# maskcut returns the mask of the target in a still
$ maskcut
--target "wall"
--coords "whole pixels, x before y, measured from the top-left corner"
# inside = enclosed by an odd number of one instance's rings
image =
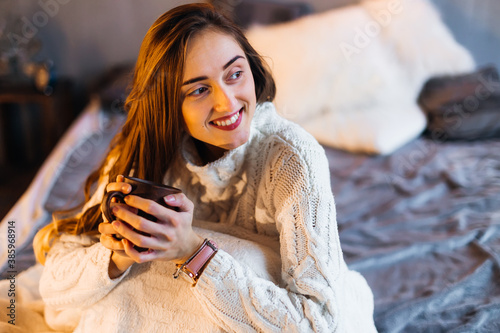
[[[54,62],[57,72],[61,75],[73,77],[85,83],[90,81],[103,70],[112,64],[134,62],[139,50],[140,44],[147,30],[157,17],[166,11],[180,4],[194,2],[187,0],[150,0],[144,1],[122,0],[3,0],[0,9],[18,14],[23,19],[23,28],[29,38],[35,30],[34,38],[40,39],[43,48],[37,56],[38,59],[50,59]]]
[[[39,59],[52,59],[59,74],[76,78],[80,84],[85,85],[110,65],[133,61],[136,57],[143,37],[151,23],[162,13],[178,4],[193,2],[186,0],[149,0],[145,1],[133,0],[1,0],[0,9],[3,13],[8,12],[17,13],[37,29],[35,37],[42,41],[42,49],[38,55]],[[478,64],[494,63],[500,68],[500,24],[497,18],[500,17],[500,0],[432,0],[441,11],[443,19],[453,32],[458,41],[471,50]],[[274,0],[281,3],[302,1],[308,3],[318,12],[359,1],[353,0]],[[223,0],[233,4],[241,0]],[[44,16],[49,19],[44,21]]]
[[[488,64],[495,64],[500,70],[500,1],[496,0],[433,0],[433,3],[437,6],[441,13],[444,22],[449,26],[458,42],[470,50],[474,57],[478,66],[482,66]]]
[[[296,0],[298,1],[292,0],[274,0],[275,2],[280,3],[298,3],[296,2],[306,3],[312,6],[316,12],[320,12],[323,11],[337,7],[348,5],[350,4],[359,2],[359,0]]]

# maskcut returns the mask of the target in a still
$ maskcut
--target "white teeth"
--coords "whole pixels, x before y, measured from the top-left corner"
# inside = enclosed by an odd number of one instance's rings
[[[218,126],[228,126],[233,124],[238,120],[239,116],[239,112],[238,112],[229,119],[225,121],[214,121],[214,123]]]

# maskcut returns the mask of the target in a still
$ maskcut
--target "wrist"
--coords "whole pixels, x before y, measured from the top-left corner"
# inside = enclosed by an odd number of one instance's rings
[[[111,279],[114,279],[122,275],[134,262],[132,259],[126,258],[117,254],[117,253],[113,251],[110,258],[110,261],[108,269],[108,274]]]
[[[205,239],[202,244],[191,257],[181,264],[177,264],[177,269],[173,276],[176,280],[181,273],[190,278],[194,287],[196,285],[200,277],[209,263],[218,251],[218,246],[213,240]]]
[[[188,245],[184,251],[183,255],[179,258],[172,261],[177,265],[185,262],[191,257],[195,254],[195,253],[202,245],[205,239],[196,234],[193,234],[193,236],[188,243]]]

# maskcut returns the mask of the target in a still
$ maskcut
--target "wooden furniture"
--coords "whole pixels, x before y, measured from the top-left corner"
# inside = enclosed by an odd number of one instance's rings
[[[30,81],[0,80],[0,166],[9,163],[9,148],[18,147],[11,142],[19,137],[17,132],[21,130],[24,144],[21,152],[15,151],[17,156],[22,156],[25,161],[32,162],[37,159],[46,157],[72,118],[72,83],[68,80],[59,80],[48,93],[39,92]],[[7,121],[2,113],[9,110],[11,115],[16,114],[17,122],[21,124],[15,128],[9,128],[13,120]]]

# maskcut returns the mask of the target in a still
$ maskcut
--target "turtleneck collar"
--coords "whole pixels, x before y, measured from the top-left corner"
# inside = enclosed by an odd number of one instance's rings
[[[187,169],[194,174],[198,175],[202,184],[206,186],[205,181],[209,182],[218,187],[224,187],[228,185],[231,178],[240,171],[245,159],[245,153],[248,145],[248,141],[239,147],[231,150],[226,151],[222,157],[212,162],[202,165],[202,162],[192,138],[187,134],[183,139],[181,149],[182,156],[186,164]],[[251,137],[253,129],[251,129],[250,136]]]
[[[193,177],[198,177],[201,184],[212,190],[216,193],[222,194],[223,189],[238,181],[242,177],[233,177],[240,174],[247,154],[247,150],[255,136],[258,135],[258,129],[262,122],[265,122],[265,114],[271,103],[264,103],[257,106],[251,125],[249,139],[246,143],[237,148],[226,151],[222,157],[214,161],[204,165],[203,164],[197,150],[194,142],[188,134],[183,137],[180,151],[181,157],[185,164],[187,169],[191,172]]]

